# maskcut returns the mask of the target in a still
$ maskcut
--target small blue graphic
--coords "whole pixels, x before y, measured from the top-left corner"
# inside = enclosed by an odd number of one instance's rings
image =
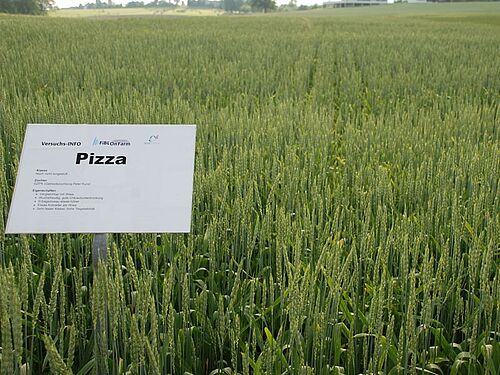
[[[93,146],[130,146],[131,144],[129,140],[125,139],[105,140],[99,139],[95,137],[92,143]]]

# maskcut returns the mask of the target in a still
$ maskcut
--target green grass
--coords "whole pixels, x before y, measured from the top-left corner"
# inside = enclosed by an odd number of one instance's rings
[[[439,22],[455,22],[462,23],[467,22],[476,24],[500,26],[500,14],[487,15],[471,16],[461,14],[459,15],[454,15],[427,16],[428,19],[433,20]]]
[[[204,16],[202,17],[220,15],[224,13],[224,11],[207,9],[195,9],[179,8],[171,9],[139,8],[112,8],[108,9],[61,9],[50,11],[48,15],[53,17],[74,18],[84,18],[89,17],[93,18],[100,17],[110,18],[121,17],[129,17],[168,16],[172,17],[183,16]]]
[[[499,4],[462,4],[362,9],[340,9],[268,16],[173,18],[143,17],[110,19],[0,16],[0,374],[96,373],[96,363],[104,364],[112,374],[215,374],[217,369],[240,374],[497,374],[500,369],[500,164],[499,121],[500,85],[499,34],[495,25],[467,21],[499,16]],[[198,123],[192,234],[186,235],[113,234],[109,262],[97,276],[92,272],[91,235],[4,236],[3,230],[13,189],[25,127],[29,123]],[[102,341],[93,334],[95,323],[109,318]]]

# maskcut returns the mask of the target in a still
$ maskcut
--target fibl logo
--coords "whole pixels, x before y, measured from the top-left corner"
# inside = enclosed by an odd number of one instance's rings
[[[100,140],[96,137],[95,137],[92,143],[93,146],[129,146],[131,145],[130,141],[126,140],[122,140],[118,139],[114,140]]]

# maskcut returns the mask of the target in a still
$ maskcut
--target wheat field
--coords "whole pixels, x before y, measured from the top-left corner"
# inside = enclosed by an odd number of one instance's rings
[[[500,370],[500,55],[500,3],[479,3],[322,10],[263,16],[91,18],[0,16],[0,374],[245,374],[498,374]],[[92,235],[4,235],[26,123],[197,123],[192,234],[110,234],[109,261],[94,275],[91,256]],[[102,336],[95,335],[96,322],[104,322]]]

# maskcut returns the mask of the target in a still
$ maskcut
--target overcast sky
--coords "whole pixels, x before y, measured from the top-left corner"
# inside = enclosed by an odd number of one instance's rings
[[[95,2],[95,0],[56,0],[55,3],[59,8],[66,8],[74,6],[78,6],[80,4],[85,4],[89,2]],[[300,5],[304,4],[307,5],[322,4],[323,0],[297,0],[297,4]],[[120,3],[124,4],[133,0],[128,0],[122,1],[114,0],[114,3],[120,4]],[[280,5],[284,3],[288,3],[288,0],[277,0],[277,4]],[[143,1],[147,3],[153,0],[137,0],[139,1]],[[100,0],[105,2],[108,0]]]

